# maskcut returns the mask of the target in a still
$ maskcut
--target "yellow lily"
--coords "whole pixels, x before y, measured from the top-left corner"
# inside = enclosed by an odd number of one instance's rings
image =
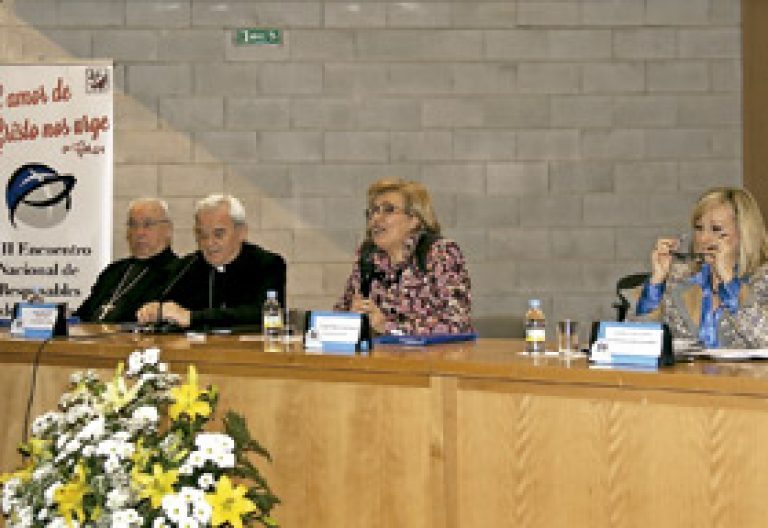
[[[124,364],[120,362],[114,376],[111,382],[106,383],[106,389],[103,397],[106,403],[106,409],[117,412],[134,400],[140,388],[140,384],[136,384],[128,390],[123,376]]]
[[[170,394],[174,402],[169,408],[169,415],[174,420],[178,419],[179,415],[186,414],[190,419],[194,419],[197,415],[205,417],[211,413],[211,408],[208,402],[199,400],[200,396],[206,392],[199,390],[197,382],[197,373],[195,367],[190,364],[188,372],[188,383],[171,389]]]
[[[230,479],[226,476],[222,476],[217,483],[215,493],[210,494],[206,494],[206,500],[212,508],[212,516],[211,521],[213,526],[219,526],[228,522],[234,528],[243,528],[242,516],[256,510],[256,505],[249,499],[243,496],[248,491],[246,487],[239,485],[233,487]]]
[[[90,393],[90,389],[89,389],[85,380],[82,380],[76,384],[73,388],[71,392],[74,394],[88,394]]]
[[[29,453],[31,457],[37,460],[42,460],[51,458],[52,454],[49,448],[53,445],[51,440],[47,440],[35,438],[29,440],[27,445],[29,449]]]
[[[14,478],[19,478],[22,482],[26,482],[31,478],[34,468],[34,464],[30,463],[27,467],[21,469],[15,472],[10,473],[6,473],[0,474],[0,484],[4,484]]]
[[[161,506],[163,497],[174,492],[173,485],[177,482],[178,476],[178,470],[170,470],[165,473],[159,464],[154,464],[152,474],[138,473],[133,476],[135,484],[139,491],[140,498],[149,498],[152,508],[157,508]]]
[[[75,468],[74,477],[71,481],[57,488],[54,493],[54,499],[58,506],[59,511],[67,522],[68,526],[72,526],[73,513],[77,518],[81,524],[85,519],[85,513],[83,509],[83,498],[90,490],[86,478],[85,470],[82,464],[78,464]]]
[[[149,449],[144,448],[144,438],[139,438],[137,442],[133,453],[131,457],[132,465],[132,469],[131,471],[134,475],[142,472],[149,462],[153,452]]]

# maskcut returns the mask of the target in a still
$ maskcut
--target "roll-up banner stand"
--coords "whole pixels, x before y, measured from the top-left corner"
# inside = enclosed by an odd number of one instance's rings
[[[0,63],[0,187],[4,193],[0,216],[0,317],[10,318],[14,305],[36,290],[48,302],[66,303],[74,310],[86,295],[99,272],[111,259],[112,232],[113,136],[113,64],[108,61],[79,61],[56,63]]]

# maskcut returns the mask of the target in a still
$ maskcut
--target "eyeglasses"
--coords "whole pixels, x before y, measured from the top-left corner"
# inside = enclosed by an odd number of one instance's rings
[[[206,241],[212,238],[216,241],[221,241],[225,239],[230,234],[231,230],[220,227],[210,229],[206,229],[196,228],[194,232],[195,236],[198,241]]]
[[[695,252],[692,249],[692,244],[690,240],[690,235],[687,233],[683,233],[678,236],[678,249],[669,253],[677,259],[683,261],[697,261],[701,262],[706,255],[705,253]]]
[[[408,214],[411,212],[409,210],[401,207],[396,206],[390,203],[382,203],[384,204],[375,205],[365,210],[365,215],[366,219],[370,220],[373,216],[377,214],[381,214],[384,216],[389,216],[399,212]]]
[[[149,229],[153,228],[160,224],[168,223],[168,220],[147,220],[139,221],[129,220],[127,223],[127,228],[131,230],[141,229],[139,228]]]

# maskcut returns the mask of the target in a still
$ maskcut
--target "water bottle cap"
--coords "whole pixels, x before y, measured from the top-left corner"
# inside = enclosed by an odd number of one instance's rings
[[[529,307],[534,308],[540,308],[541,306],[541,300],[539,299],[530,299],[528,302]]]
[[[267,293],[267,298],[270,299],[276,299],[277,297],[276,291],[274,290],[268,290]]]

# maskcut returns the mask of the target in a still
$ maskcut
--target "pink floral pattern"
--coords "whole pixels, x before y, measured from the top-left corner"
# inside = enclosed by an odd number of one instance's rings
[[[463,254],[456,242],[443,238],[437,239],[431,246],[427,254],[425,272],[420,271],[413,253],[416,245],[417,237],[413,236],[406,241],[405,248],[406,259],[394,266],[385,252],[380,250],[375,251],[372,257],[377,276],[372,283],[370,297],[385,314],[387,334],[400,332],[409,335],[460,333],[473,332],[471,317],[471,283]],[[354,294],[359,294],[361,279],[358,248],[356,263],[348,280],[342,298],[334,305],[334,310],[349,311]]]

